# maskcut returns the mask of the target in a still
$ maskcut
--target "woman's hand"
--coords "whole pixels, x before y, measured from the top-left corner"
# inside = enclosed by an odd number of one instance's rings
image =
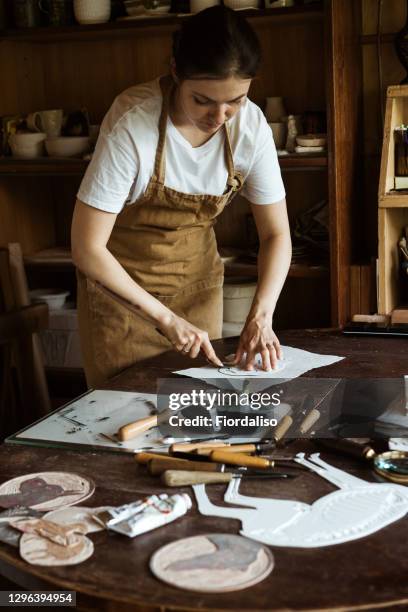
[[[239,344],[232,365],[239,365],[246,353],[245,364],[245,370],[254,370],[256,353],[261,353],[262,363],[262,369],[268,371],[277,368],[279,359],[282,359],[283,355],[279,340],[273,331],[271,321],[271,317],[267,316],[248,318],[241,333]]]
[[[212,346],[207,332],[202,330],[180,317],[172,313],[168,320],[160,325],[160,330],[172,344],[174,349],[188,356],[193,359],[197,357],[201,349],[210,363],[217,367],[221,367],[224,365],[217,356]]]

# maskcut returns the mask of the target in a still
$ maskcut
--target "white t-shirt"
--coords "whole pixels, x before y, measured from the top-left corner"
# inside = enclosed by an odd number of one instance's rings
[[[143,195],[153,172],[159,133],[158,125],[162,104],[162,93],[158,78],[153,81],[129,88],[117,97],[103,121],[94,154],[85,174],[78,193],[78,198],[85,203],[102,210],[114,213],[120,212],[124,205],[133,203]],[[272,133],[260,108],[247,99],[233,118],[228,122],[235,169],[240,171],[246,181],[241,194],[254,204],[270,204],[283,200],[285,194]],[[186,140],[168,117],[167,125],[165,185],[183,193],[221,195],[226,189],[227,173],[224,152],[224,132],[222,128],[202,146],[194,147]]]

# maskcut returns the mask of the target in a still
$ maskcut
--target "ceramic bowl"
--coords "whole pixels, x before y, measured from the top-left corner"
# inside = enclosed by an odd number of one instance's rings
[[[49,309],[60,309],[63,307],[67,297],[69,296],[69,291],[62,290],[49,288],[50,289],[39,289],[30,291],[30,298],[33,303],[38,302],[44,302],[48,304]]]
[[[297,144],[301,146],[314,147],[322,147],[326,145],[327,139],[326,134],[304,134],[296,137]]]
[[[34,133],[23,133],[11,134],[9,138],[9,143],[13,157],[24,159],[38,158],[44,155],[44,142],[47,137],[45,133],[39,132]]]
[[[258,8],[259,4],[259,0],[224,0],[224,5],[232,9],[236,10],[240,10],[252,8]]]
[[[75,136],[71,137],[59,137],[45,140],[46,151],[50,157],[80,157],[85,153],[89,151],[90,145],[90,140],[89,136]]]

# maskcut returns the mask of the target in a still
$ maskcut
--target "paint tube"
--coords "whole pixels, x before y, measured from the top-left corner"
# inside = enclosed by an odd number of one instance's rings
[[[137,506],[135,512],[123,519],[106,525],[108,529],[128,536],[133,537],[151,530],[166,524],[185,514],[191,508],[192,504],[190,497],[186,494],[176,494],[169,497],[166,493],[161,495],[153,495],[142,501],[143,508]],[[124,507],[122,507],[123,516],[125,514]]]
[[[113,507],[91,516],[93,519],[104,527],[107,528],[117,523],[127,519],[141,511],[150,503],[152,502],[154,498],[159,498],[155,495],[154,495],[144,499],[117,507]]]

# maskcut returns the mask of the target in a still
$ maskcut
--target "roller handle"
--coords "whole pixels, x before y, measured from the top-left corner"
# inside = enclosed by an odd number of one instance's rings
[[[153,415],[128,424],[122,427],[118,431],[118,438],[122,441],[127,441],[150,429],[158,425],[158,419],[157,415]]]
[[[170,446],[169,452],[171,454],[175,452],[191,452],[200,449],[206,449],[219,448],[224,447],[229,445],[224,442],[203,442],[201,443],[176,443]]]
[[[154,453],[146,452],[140,452],[135,455],[135,459],[137,463],[145,465],[147,465],[150,460],[155,459],[164,459],[172,461],[174,459],[165,454]]]
[[[375,455],[375,451],[371,446],[367,445],[361,445],[355,442],[345,439],[319,439],[315,440],[319,445],[331,450],[336,450],[347,454],[359,459],[372,459]]]
[[[293,422],[293,418],[288,415],[285,415],[277,426],[274,431],[273,437],[275,440],[277,442],[281,440],[287,432],[291,426]]]
[[[235,452],[249,453],[256,452],[257,448],[256,444],[238,444],[222,447],[222,451],[226,453],[237,453]],[[207,448],[200,448],[195,450],[194,453],[198,455],[210,455],[215,448],[214,446]]]
[[[305,417],[301,423],[299,427],[300,434],[304,434],[311,429],[316,422],[317,422],[320,417],[320,413],[317,409],[313,408]]]
[[[148,462],[148,470],[151,475],[160,475],[167,470],[177,470],[200,471],[214,472],[218,471],[218,467],[215,463],[203,462],[196,462],[179,459],[169,458],[172,460],[164,459],[153,459]]]
[[[165,485],[170,487],[187,486],[197,484],[226,483],[230,482],[233,476],[231,473],[198,472],[183,470],[166,470],[161,476],[161,480]]]
[[[210,457],[211,461],[219,463],[223,463],[231,465],[244,466],[258,468],[268,468],[273,466],[274,462],[264,458],[258,457],[249,456],[242,453],[237,453],[225,452],[221,450],[216,450],[211,453]]]

